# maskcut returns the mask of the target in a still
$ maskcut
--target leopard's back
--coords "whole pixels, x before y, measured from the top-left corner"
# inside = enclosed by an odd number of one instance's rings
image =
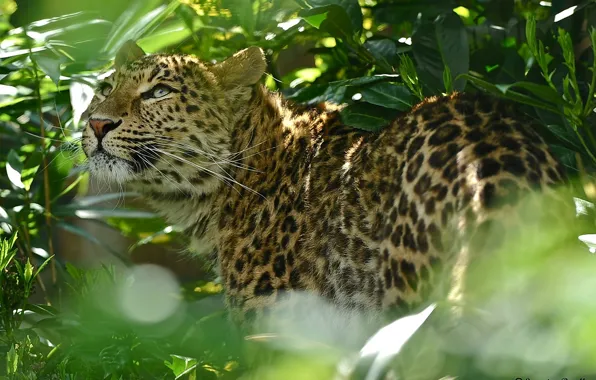
[[[378,133],[360,131],[343,125],[337,113],[308,112],[295,119],[279,142],[269,142],[271,149],[278,143],[285,144],[265,159],[268,163],[253,161],[254,165],[268,167],[268,172],[260,176],[244,172],[239,179],[266,196],[263,200],[228,190],[222,217],[221,262],[230,304],[244,319],[247,314],[275,304],[290,291],[304,290],[328,300],[343,310],[358,310],[375,313],[389,309],[408,310],[428,300],[438,286],[445,286],[442,294],[462,292],[461,275],[471,256],[485,249],[485,232],[517,223],[514,209],[522,194],[539,189],[548,192],[564,180],[563,168],[552,155],[544,141],[533,131],[529,120],[509,104],[484,95],[455,94],[425,101]]]
[[[367,211],[360,216],[369,221],[371,239],[378,244],[377,277],[381,309],[394,308],[403,312],[428,301],[430,296],[459,301],[465,292],[465,272],[474,260],[497,251],[507,241],[519,238],[518,233],[526,228],[528,232],[540,221],[562,218],[560,205],[571,214],[572,206],[558,189],[567,182],[563,167],[550,152],[547,145],[534,129],[539,127],[512,104],[484,94],[457,94],[429,99],[418,105],[409,113],[395,122],[362,150],[353,175],[359,186],[350,185],[345,191],[361,191],[364,187],[372,190],[361,197],[360,207]],[[528,218],[526,205],[535,201],[550,202],[552,209],[536,206]]]

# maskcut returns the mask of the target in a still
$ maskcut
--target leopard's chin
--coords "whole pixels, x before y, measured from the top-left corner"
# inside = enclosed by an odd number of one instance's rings
[[[123,184],[135,179],[136,176],[134,168],[134,164],[127,160],[115,156],[103,151],[99,151],[88,157],[88,162],[87,166],[91,175],[101,181],[110,183]]]

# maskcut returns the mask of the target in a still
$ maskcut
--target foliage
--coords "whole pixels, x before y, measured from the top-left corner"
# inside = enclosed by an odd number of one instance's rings
[[[195,54],[207,61],[220,60],[251,44],[265,49],[269,63],[266,85],[298,103],[311,104],[327,101],[345,104],[341,114],[344,122],[356,128],[379,130],[425,97],[456,91],[487,91],[516,102],[544,128],[538,130],[577,181],[575,195],[593,232],[596,191],[596,101],[596,31],[585,26],[594,25],[596,2],[516,0],[170,0],[139,0],[120,3],[114,21],[85,10],[15,26],[10,24],[10,15],[18,9],[14,0],[0,1],[0,230],[1,245],[0,352],[0,375],[10,379],[63,378],[236,378],[253,351],[266,351],[276,358],[259,375],[263,378],[322,378],[333,373],[343,351],[313,349],[271,349],[267,338],[241,343],[222,312],[220,285],[213,278],[183,285],[179,297],[185,296],[171,313],[157,321],[144,322],[126,313],[130,306],[147,307],[124,297],[141,275],[127,256],[73,222],[80,218],[118,230],[138,241],[132,247],[180,239],[174,226],[167,226],[148,210],[105,206],[107,202],[135,196],[118,191],[88,196],[89,177],[81,169],[81,118],[98,78],[108,72],[115,53],[125,40],[134,39],[146,52],[177,52]],[[516,247],[510,252],[523,252],[523,263],[507,256],[529,291],[516,299],[508,286],[490,297],[482,307],[490,316],[508,318],[514,332],[488,328],[475,335],[446,334],[425,323],[398,354],[399,372],[406,378],[427,377],[429,368],[452,370],[469,377],[587,375],[595,370],[585,359],[596,334],[588,318],[593,308],[573,278],[592,278],[586,257],[575,256],[573,243],[560,244],[547,238],[560,235],[545,228],[535,247]],[[124,264],[121,268],[79,269],[63,261],[54,240],[58,231],[78,235],[110,251]],[[506,295],[527,306],[515,314],[498,298]],[[566,347],[558,351],[522,350],[532,344],[532,334],[541,345]],[[521,353],[517,358],[498,356],[516,343]],[[550,300],[540,296],[540,285],[549,289]],[[369,368],[364,354],[360,364],[346,367]],[[405,342],[415,328],[394,340]],[[549,357],[556,366],[533,359]],[[495,284],[489,275],[477,283]],[[552,279],[557,279],[560,289],[552,289]],[[565,316],[555,305],[565,305]],[[30,297],[35,287],[39,299]],[[460,350],[435,350],[447,346]],[[567,267],[560,273],[553,269]]]

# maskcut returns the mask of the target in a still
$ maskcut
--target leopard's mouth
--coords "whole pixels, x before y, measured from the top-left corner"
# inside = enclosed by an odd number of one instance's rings
[[[132,161],[118,157],[104,150],[97,150],[88,156],[88,168],[91,175],[103,181],[122,183],[127,182],[134,178],[137,172],[136,167],[137,165]]]

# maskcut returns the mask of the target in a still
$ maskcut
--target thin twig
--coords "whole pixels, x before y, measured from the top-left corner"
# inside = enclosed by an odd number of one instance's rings
[[[51,204],[49,178],[47,157],[46,154],[46,140],[43,113],[43,104],[40,89],[40,81],[38,73],[38,66],[34,59],[31,59],[36,82],[35,90],[38,101],[38,109],[40,124],[40,132],[42,143],[42,161],[44,168],[43,172],[44,190],[44,212],[48,236],[48,249],[50,257],[54,257],[54,251],[52,235],[51,210]],[[55,287],[57,283],[57,277],[55,259],[52,259],[50,263],[52,284]],[[46,303],[51,304],[46,292]]]

